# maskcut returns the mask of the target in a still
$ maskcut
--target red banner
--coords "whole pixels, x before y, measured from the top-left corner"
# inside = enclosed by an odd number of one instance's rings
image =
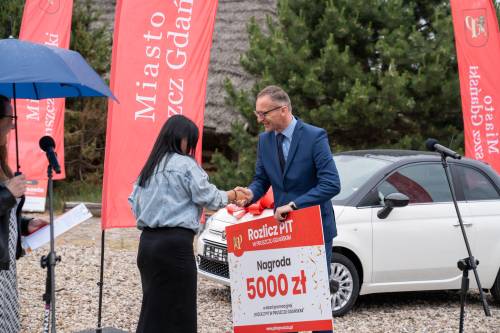
[[[64,156],[64,119],[65,99],[24,100],[20,98],[17,102],[18,128],[19,156],[20,171],[29,179],[47,179],[47,170],[48,162],[44,152],[39,147],[39,139],[46,135],[52,136],[56,144],[56,150],[61,168],[61,174],[54,174],[54,179],[65,179]],[[69,49],[73,1],[69,0],[44,1],[40,0],[27,0],[25,4],[19,39]],[[13,131],[9,139],[9,164],[14,171],[16,169],[15,137]]]
[[[500,132],[500,103],[500,37],[495,8],[491,0],[451,0],[451,4],[459,69],[460,86],[464,124],[465,150],[467,157],[487,162],[498,172],[500,172],[500,146],[499,142]]]
[[[135,222],[127,201],[133,185],[150,152],[159,131],[167,119],[173,115],[182,114],[193,120],[200,130],[200,138],[197,148],[197,160],[201,161],[201,135],[203,128],[204,109],[209,58],[217,4],[217,0],[194,1],[190,0],[167,1],[157,0],[117,0],[111,75],[111,89],[120,102],[109,102],[105,162],[104,168],[102,229],[135,226]]]

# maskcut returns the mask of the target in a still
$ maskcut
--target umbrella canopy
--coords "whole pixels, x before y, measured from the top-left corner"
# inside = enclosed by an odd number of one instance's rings
[[[116,99],[108,87],[94,70],[88,64],[78,52],[10,38],[0,40],[0,94],[11,98],[36,99],[72,97],[110,97]]]
[[[11,38],[0,40],[0,94],[10,98],[14,99],[15,142],[17,173],[20,170],[18,144],[17,108],[16,99],[37,99],[75,97],[110,97],[117,100],[108,87],[94,70],[88,64],[78,52]]]

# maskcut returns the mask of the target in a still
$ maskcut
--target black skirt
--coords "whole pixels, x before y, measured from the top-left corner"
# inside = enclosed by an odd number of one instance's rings
[[[137,262],[141,277],[143,296],[141,311],[137,331],[139,333],[197,333],[197,311],[196,307],[197,287],[197,274],[193,248],[194,231],[188,229],[176,227],[170,228],[144,229],[140,238]]]

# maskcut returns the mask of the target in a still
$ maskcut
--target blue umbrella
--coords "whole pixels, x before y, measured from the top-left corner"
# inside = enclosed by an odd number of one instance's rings
[[[10,98],[14,99],[15,121],[16,153],[17,168],[19,172],[17,132],[17,120],[16,99],[38,99],[72,97],[110,97],[117,100],[108,87],[99,76],[88,64],[78,52],[10,38],[0,40],[0,94]]]
[[[96,97],[100,96],[111,97],[116,100],[109,88],[78,52],[10,38],[0,40],[0,94],[12,98],[35,99],[72,97]]]

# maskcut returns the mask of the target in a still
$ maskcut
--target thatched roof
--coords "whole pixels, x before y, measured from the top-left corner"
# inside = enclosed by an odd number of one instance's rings
[[[115,10],[116,4],[116,0],[91,0],[96,6],[100,12],[100,21],[104,22],[104,24],[108,26],[110,30],[113,30],[114,26]],[[86,3],[86,0],[74,0],[74,2]]]
[[[229,78],[237,88],[250,88],[254,82],[254,78],[244,71],[240,64],[240,56],[249,48],[247,25],[252,16],[264,24],[266,15],[275,16],[276,6],[276,0],[219,0],[219,4],[214,31],[213,42],[211,53],[207,86],[205,121],[205,127],[213,128],[218,132],[226,133],[230,131],[232,122],[238,119],[238,113],[225,105],[224,99],[227,95],[224,89],[224,79]]]
[[[205,130],[213,130],[218,133],[228,133],[231,129],[231,123],[238,119],[238,112],[225,106],[226,93],[224,89],[224,79],[229,78],[237,88],[250,88],[255,80],[241,68],[239,61],[241,55],[249,48],[247,26],[252,16],[264,25],[266,15],[275,16],[277,0],[219,0],[210,59],[207,87],[205,119]],[[102,13],[102,18],[112,30],[114,20],[115,0],[93,0],[99,7]]]

